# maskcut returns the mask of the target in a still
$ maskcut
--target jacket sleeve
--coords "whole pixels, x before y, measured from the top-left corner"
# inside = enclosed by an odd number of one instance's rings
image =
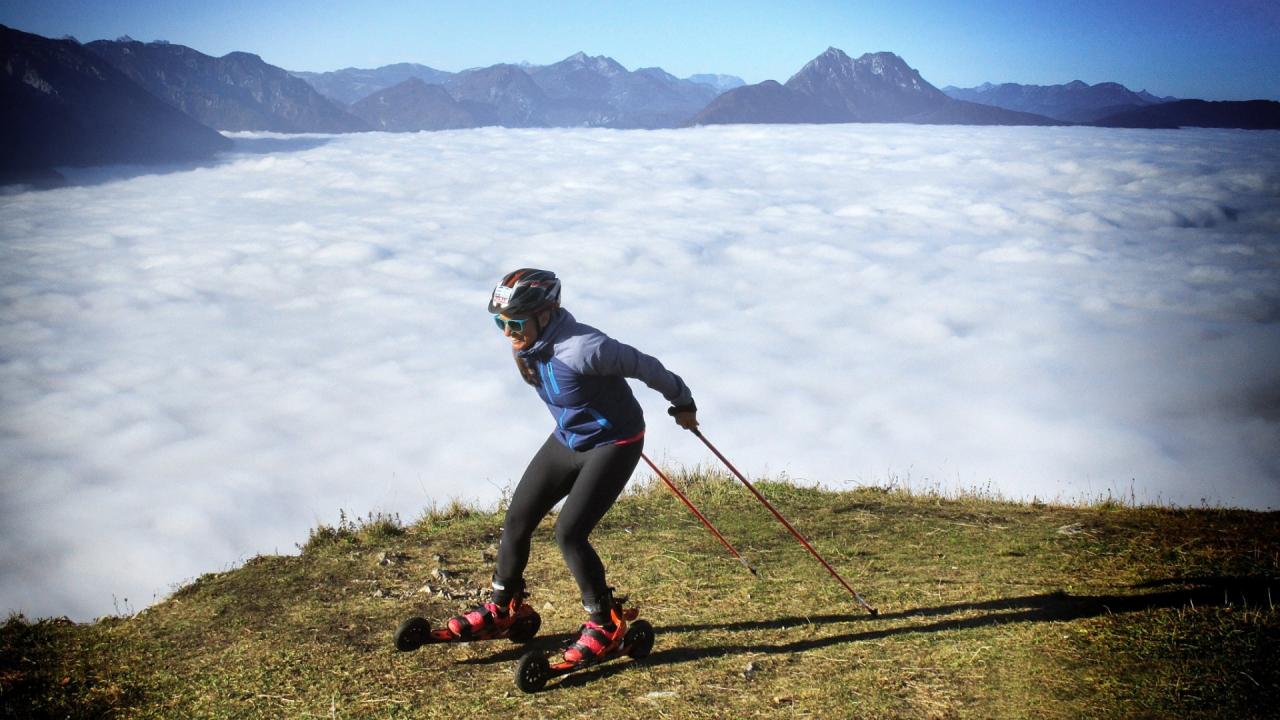
[[[665,368],[658,359],[645,354],[630,346],[608,337],[604,336],[585,357],[585,373],[593,375],[613,375],[638,379],[660,394],[673,405],[678,407],[689,406],[692,402],[692,393],[679,376]]]

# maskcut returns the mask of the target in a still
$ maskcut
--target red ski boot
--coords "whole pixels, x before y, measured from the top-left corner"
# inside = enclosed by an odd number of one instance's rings
[[[484,635],[491,637],[508,630],[519,617],[520,608],[525,606],[519,599],[513,597],[506,607],[490,602],[473,608],[464,614],[451,618],[447,624],[448,629],[460,640],[483,639]]]
[[[515,670],[516,685],[525,693],[540,691],[550,679],[568,674],[620,656],[629,656],[636,659],[644,658],[651,652],[655,637],[653,627],[646,621],[638,618],[638,608],[624,608],[622,602],[626,599],[617,599],[611,610],[612,631],[605,625],[589,622],[583,626],[578,640],[564,652],[562,659],[553,664],[542,651],[534,650],[522,657]]]
[[[516,595],[505,607],[490,602],[450,619],[445,627],[433,629],[428,621],[420,617],[411,618],[402,623],[395,635],[395,646],[402,651],[414,650],[424,644],[450,642],[468,642],[504,638],[509,638],[512,642],[525,643],[532,639],[540,629],[541,619],[532,606],[524,602],[525,593]]]
[[[625,634],[627,627],[625,617],[620,617],[614,612],[610,623],[602,625],[591,620],[581,626],[578,639],[563,654],[564,662],[582,664],[607,655],[616,650]]]

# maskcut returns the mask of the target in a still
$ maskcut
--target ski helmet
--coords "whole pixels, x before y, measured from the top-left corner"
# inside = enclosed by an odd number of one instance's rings
[[[546,270],[523,268],[507,274],[493,291],[488,307],[490,313],[503,314],[509,317],[529,317],[547,309],[558,306],[560,299],[561,283],[553,272]]]

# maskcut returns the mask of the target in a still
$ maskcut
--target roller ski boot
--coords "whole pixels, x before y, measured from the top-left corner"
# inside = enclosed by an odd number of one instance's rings
[[[584,624],[576,641],[554,662],[541,650],[532,650],[523,656],[516,667],[515,678],[517,687],[524,692],[533,693],[543,689],[549,680],[587,668],[621,656],[629,656],[635,659],[644,658],[651,652],[655,637],[654,629],[646,620],[638,620],[638,608],[622,608],[623,599],[612,602],[611,615],[613,629],[591,622]]]
[[[541,626],[541,618],[531,605],[524,602],[525,593],[519,593],[504,608],[491,602],[476,607],[466,613],[450,619],[444,627],[434,629],[425,618],[413,617],[403,622],[395,634],[394,640],[396,648],[401,651],[412,651],[426,644],[456,642],[468,642],[506,638],[516,643],[526,643],[535,636]]]

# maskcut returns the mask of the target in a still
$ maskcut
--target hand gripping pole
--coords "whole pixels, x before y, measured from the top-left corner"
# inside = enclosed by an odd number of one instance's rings
[[[839,582],[854,598],[856,602],[874,616],[878,615],[878,611],[866,602],[832,567],[810,544],[726,458],[695,427],[692,431],[731,471],[746,487]]]

